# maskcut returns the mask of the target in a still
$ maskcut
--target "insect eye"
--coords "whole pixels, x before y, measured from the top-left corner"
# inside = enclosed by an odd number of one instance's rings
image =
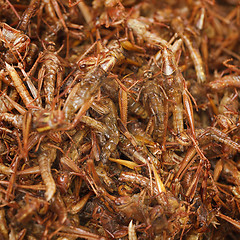
[[[79,66],[81,70],[82,69],[83,69],[87,67],[86,64],[82,64]]]
[[[101,213],[102,211],[103,210],[99,207],[97,210],[97,213]]]

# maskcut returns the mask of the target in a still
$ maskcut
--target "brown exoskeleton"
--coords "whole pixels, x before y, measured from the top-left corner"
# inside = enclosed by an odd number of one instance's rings
[[[173,126],[174,130],[177,135],[181,135],[184,130],[183,121],[184,117],[183,110],[183,105],[185,110],[192,133],[195,139],[195,132],[193,114],[193,109],[191,101],[186,86],[185,80],[180,71],[177,64],[176,58],[173,52],[172,47],[167,41],[154,33],[151,33],[148,25],[136,19],[128,19],[127,24],[128,28],[132,30],[139,37],[148,42],[159,44],[161,49],[159,53],[155,57],[156,61],[159,61],[161,58],[161,70],[164,77],[162,86],[168,98],[170,103],[169,109],[173,115]],[[161,57],[156,57],[160,54]]]
[[[43,53],[40,59],[42,63],[41,67],[38,73],[38,80],[39,82],[38,87],[38,91],[42,90],[41,89],[42,81],[43,83],[43,89],[45,97],[45,109],[50,109],[51,107],[54,108],[52,105],[54,97],[58,97],[60,88],[61,85],[64,72],[64,68],[67,64],[67,62],[62,59],[55,50],[55,44],[51,42],[50,42],[47,47],[47,48]]]
[[[144,106],[145,104],[149,110],[150,108],[151,115],[152,115],[154,119],[154,123],[153,138],[155,140],[159,143],[163,143],[164,145],[164,138],[166,138],[167,121],[168,117],[168,105],[167,101],[166,96],[163,89],[161,87],[161,80],[156,78],[157,79],[149,80],[151,79],[146,80],[143,86],[143,98]]]
[[[117,221],[116,219],[116,215],[111,212],[102,204],[103,205],[98,204],[98,205],[94,210],[92,217],[94,219],[98,221],[103,227],[104,231],[113,238],[119,238],[123,237],[127,235],[127,228],[122,227]]]
[[[119,131],[117,125],[117,120],[118,116],[117,114],[117,110],[114,103],[113,102],[110,98],[102,98],[98,104],[95,104],[91,107],[99,113],[105,108],[108,112],[103,112],[103,114],[101,118],[100,119],[101,122],[105,124],[107,128],[105,132],[99,133],[101,134],[100,139],[107,138],[107,141],[101,142],[102,146],[100,158],[103,162],[104,163],[106,163],[112,152],[114,152],[118,144],[119,140]]]
[[[59,115],[55,115],[56,111],[51,112],[47,112],[36,104],[28,91],[26,87],[23,83],[16,70],[8,64],[6,62],[6,68],[14,84],[16,89],[23,101],[26,107],[32,110],[31,113],[26,111],[23,107],[16,103],[14,103],[14,107],[23,115],[13,115],[10,113],[1,113],[1,119],[10,122],[18,128],[23,128],[24,141],[26,153],[25,154],[26,156],[31,144],[27,143],[28,136],[25,136],[29,131],[31,127],[35,128],[39,133],[53,129],[58,126],[59,122]],[[55,160],[56,154],[56,149],[50,149],[44,142],[43,146],[41,143],[41,153],[38,158],[40,169],[44,183],[45,183],[47,188],[46,195],[47,200],[50,200],[54,194],[56,189],[56,186],[51,174],[51,163]],[[49,137],[54,139],[54,132],[53,134],[49,132]],[[32,147],[37,143],[38,139],[37,138],[32,142],[35,142]],[[38,116],[42,116],[39,121],[38,120]],[[41,115],[45,113],[44,117]],[[41,121],[43,121],[43,126]]]
[[[46,189],[45,196],[48,202],[51,198],[52,198],[56,190],[56,185],[51,173],[51,166],[56,157],[56,148],[52,148],[48,146],[46,145],[48,144],[41,144],[40,149],[40,153],[38,157],[38,161],[42,177],[43,180],[46,186]]]
[[[183,21],[180,19],[182,18],[175,18],[174,20],[173,18],[172,25],[173,29],[179,34],[183,41],[186,45],[188,49],[193,62],[195,67],[197,79],[199,83],[204,83],[206,80],[205,71],[203,65],[202,59],[198,49],[194,48],[191,42],[187,36],[184,32],[184,28]]]
[[[90,70],[88,72],[84,78],[72,88],[72,90],[67,99],[64,106],[63,111],[67,122],[72,122],[70,128],[76,125],[79,121],[80,117],[84,115],[84,114],[91,106],[93,102],[96,97],[105,77],[115,66],[121,62],[126,59],[125,52],[124,48],[120,46],[115,41],[110,43],[108,47],[103,49],[101,53],[102,57],[97,65]],[[78,112],[73,120],[74,114],[78,111]],[[134,61],[130,61],[131,63],[135,63]]]
[[[159,191],[157,185],[157,181],[152,183],[152,190],[154,194],[157,194],[156,199],[159,205],[160,205],[160,209],[156,208],[155,211],[160,211],[160,215],[164,212],[168,217],[173,216],[177,211],[177,215],[178,217],[174,220],[176,221],[175,226],[176,228],[176,225],[180,225],[183,228],[188,226],[184,226],[184,222],[188,219],[188,215],[186,212],[185,206],[180,204],[176,198],[172,195],[170,191],[167,191],[159,193]],[[138,174],[131,172],[122,172],[119,178],[120,181],[127,182],[138,185],[145,188],[149,191],[151,191],[151,183],[150,179],[147,178],[139,174]],[[155,221],[157,217],[155,219],[154,216],[154,210],[150,219],[150,220]],[[167,227],[169,227],[170,232],[172,228],[173,226],[174,228],[174,223],[173,223],[172,227],[170,223]],[[160,228],[161,232],[163,229]]]
[[[238,76],[231,75],[227,75],[223,77],[215,80],[209,83],[209,86],[211,89],[216,91],[221,90],[228,87],[234,87],[239,88],[240,86],[240,76],[236,75]]]
[[[11,64],[11,63],[15,63],[19,61],[19,58],[22,62],[27,53],[30,42],[30,38],[21,31],[15,29],[11,27],[7,24],[5,23],[1,23],[0,26],[0,41],[4,43],[4,47],[7,49],[4,56],[6,61]]]

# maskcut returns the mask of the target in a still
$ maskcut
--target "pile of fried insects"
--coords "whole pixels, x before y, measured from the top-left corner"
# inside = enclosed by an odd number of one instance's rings
[[[240,2],[236,0],[162,0],[79,0],[0,0],[0,239],[21,240],[73,240],[77,239],[102,240],[112,239],[133,240],[161,240],[168,239],[203,240],[240,239],[240,140],[239,99],[240,77]]]

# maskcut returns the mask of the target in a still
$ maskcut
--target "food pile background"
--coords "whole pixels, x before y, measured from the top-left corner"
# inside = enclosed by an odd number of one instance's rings
[[[235,0],[215,1],[206,0],[198,1],[148,1],[126,0],[87,1],[41,0],[23,1],[1,0],[0,5],[0,239],[70,239],[156,239],[239,239],[240,221],[240,171],[239,98],[240,76],[240,2]]]

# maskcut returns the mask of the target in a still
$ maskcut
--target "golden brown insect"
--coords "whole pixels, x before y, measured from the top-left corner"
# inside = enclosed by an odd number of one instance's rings
[[[97,11],[100,15],[97,21],[96,20],[96,25],[104,25],[108,28],[111,26],[116,26],[122,23],[125,18],[126,14],[125,9],[121,2],[116,0],[104,1],[95,0],[92,4],[94,11],[99,10]],[[101,9],[104,11],[99,11]]]
[[[166,96],[172,101],[170,108],[173,114],[173,126],[175,131],[178,135],[182,134],[184,129],[183,124],[183,107],[182,103],[184,103],[184,106],[187,113],[187,117],[192,131],[193,136],[195,137],[195,132],[193,116],[193,110],[191,102],[187,92],[186,87],[185,80],[179,70],[177,64],[175,57],[172,51],[169,47],[169,43],[165,40],[162,39],[158,36],[152,33],[148,30],[146,25],[135,19],[130,19],[128,23],[128,27],[133,29],[135,31],[136,35],[141,37],[148,42],[152,40],[154,43],[158,43],[162,48],[161,53],[162,51],[162,72],[164,76],[163,87],[164,91],[166,92]],[[136,23],[138,22],[141,27],[137,27]]]
[[[37,57],[38,50],[39,50],[37,45],[34,43],[30,43],[27,55],[26,56],[26,62],[28,66],[33,66],[31,65],[35,62],[34,61]]]
[[[136,141],[137,145],[135,147],[131,142],[131,141],[124,136],[122,135],[120,135],[119,148],[120,151],[129,158],[136,163],[141,165],[142,164],[148,164],[149,162],[153,162],[158,168],[160,163],[158,159],[152,155],[150,153],[145,145],[140,143]]]
[[[13,67],[6,63],[6,67],[14,84],[17,91],[22,99],[24,103],[27,108],[31,109],[34,117],[33,118],[34,120],[33,127],[37,129],[37,131],[41,132],[56,128],[63,121],[64,117],[62,112],[58,110],[50,112],[47,111],[42,109],[41,106],[37,108],[37,104],[32,97],[15,69]],[[9,114],[5,114],[6,115],[5,120],[9,120],[11,123],[15,123],[17,127],[21,125],[21,116],[15,115],[14,117]],[[14,106],[23,116],[27,111],[16,103],[15,103]],[[1,117],[4,118],[4,113]],[[32,108],[36,108],[34,109],[32,110]],[[13,119],[16,118],[16,120]]]
[[[64,70],[63,66],[66,65],[66,60],[64,63],[64,60],[60,58],[58,54],[55,50],[55,44],[53,43],[49,43],[46,50],[44,51],[40,60],[42,63],[41,67],[38,73],[38,79],[39,83],[38,90],[39,92],[41,89],[42,81],[43,83],[43,89],[45,97],[45,109],[55,108],[52,106],[54,97],[58,97],[60,88],[62,81]]]
[[[36,12],[39,8],[40,2],[40,0],[31,0],[31,1],[28,7],[24,12],[22,15],[18,25],[18,29],[23,30],[21,31],[26,31],[29,25],[29,23],[31,19],[36,13]]]
[[[224,94],[220,102],[218,109],[218,115],[216,116],[218,125],[222,127],[224,131],[229,130],[231,130],[235,128],[238,120],[238,109],[239,105],[236,93],[230,92],[232,91],[225,90]]]
[[[213,90],[221,90],[228,87],[234,87],[239,88],[240,86],[240,76],[228,75],[225,76],[219,79],[213,81],[209,83],[209,87]]]
[[[68,33],[68,29],[66,25],[66,23],[64,19],[63,14],[59,5],[56,0],[43,0],[45,1],[41,1],[41,5],[40,7],[41,11],[39,11],[39,18],[41,18],[43,9],[43,7],[45,11],[47,16],[47,20],[51,26],[49,30],[51,30],[45,35],[50,35],[51,35],[50,40],[48,36],[48,38],[50,41],[54,41],[56,37],[54,33],[52,31],[53,28],[55,33],[57,33],[60,29],[64,29],[65,33]],[[47,40],[46,37],[45,40]],[[69,47],[68,45],[67,48]]]
[[[169,216],[174,215],[174,213],[178,212],[178,216],[179,218],[175,221],[179,223],[176,224],[182,225],[181,227],[185,227],[183,225],[182,223],[188,219],[186,212],[185,206],[180,206],[179,203],[175,197],[168,191],[160,193],[159,194],[159,190],[157,186],[157,181],[155,182],[154,180],[153,184],[150,183],[150,179],[147,178],[142,176],[142,175],[131,172],[122,172],[119,178],[120,181],[132,183],[137,184],[142,187],[146,188],[150,192],[152,188],[154,194],[156,194],[156,199],[159,205],[161,205],[161,211],[163,211]],[[168,228],[171,229],[170,225],[166,227],[170,227]],[[182,217],[179,217],[181,215],[182,213]],[[154,216],[152,216],[153,218],[154,220]]]
[[[67,210],[63,200],[60,194],[59,193],[58,191],[57,194],[51,199],[50,208],[53,212],[57,214],[58,218],[58,221],[61,223],[59,224],[64,224],[67,219]]]
[[[81,82],[76,84],[73,88],[66,101],[63,109],[65,116],[66,121],[73,121],[71,125],[74,126],[78,123],[79,119],[91,106],[94,100],[107,73],[113,69],[116,64],[125,59],[124,50],[114,43],[109,46],[110,50],[104,48],[103,55],[105,50],[107,52],[106,56],[101,60],[97,67],[95,67],[87,73],[87,75],[83,78]],[[79,110],[74,119],[73,120],[73,116],[78,109]]]
[[[173,101],[170,108],[173,114],[173,127],[177,134],[181,134],[184,130],[183,125],[183,113],[182,96],[184,84],[184,80],[176,65],[176,61],[173,54],[170,49],[164,48],[162,54],[162,60],[163,64],[162,69],[164,77],[163,86],[164,90],[165,90],[168,97],[170,99]]]
[[[107,209],[102,203],[101,205],[99,205],[95,208],[92,217],[93,215],[93,219],[95,219],[99,221],[103,227],[104,231],[113,238],[119,238],[123,237],[127,235],[127,228],[122,227],[116,220],[116,215],[108,210]]]
[[[139,67],[140,65],[141,64],[135,61],[136,60],[131,59],[131,57],[127,52],[126,50],[128,50],[132,48],[133,52],[135,50],[134,46],[130,43],[127,43],[126,45],[126,41],[124,41],[121,43],[120,43],[117,41],[111,41],[107,46],[107,47],[102,49],[101,53],[103,54],[103,58],[101,59],[99,64],[100,64],[104,71],[109,72],[118,64],[125,62]],[[127,44],[127,48],[126,46]]]
[[[206,80],[206,78],[202,60],[201,56],[198,50],[199,49],[194,48],[191,42],[184,32],[184,26],[182,21],[181,18],[174,18],[171,23],[174,30],[179,34],[183,41],[186,45],[188,49],[193,62],[195,67],[197,79],[199,83],[204,83]]]
[[[120,197],[115,200],[115,203],[117,207],[122,214],[124,214],[127,219],[132,219],[136,221],[142,222],[146,222],[147,218],[148,207],[144,202],[146,194],[147,193],[143,190],[141,193],[132,195],[133,196],[124,196]]]
[[[129,130],[134,136],[136,140],[146,145],[149,150],[152,154],[154,156],[158,158],[161,154],[162,152],[160,148],[160,145],[156,142],[153,139],[148,133],[147,135],[145,128],[144,130],[144,125],[137,121],[132,121],[132,122],[127,125],[127,126]]]
[[[181,133],[183,133],[183,105],[188,120],[193,138],[196,139],[195,128],[193,113],[193,107],[191,102],[190,95],[186,87],[186,83],[184,78],[176,64],[176,60],[173,54],[170,49],[164,47],[163,52],[162,61],[163,63],[162,70],[164,77],[163,86],[165,90],[169,100],[173,100],[173,104],[171,104],[170,108],[173,114],[173,127],[177,134],[181,136]]]
[[[92,103],[95,98],[100,87],[103,79],[105,76],[105,72],[101,67],[97,67],[97,68],[90,71],[87,75],[81,82],[76,84],[72,90],[65,103],[63,110],[65,117],[65,118],[68,122],[73,121],[72,126],[76,125],[78,122],[80,117],[90,108]],[[79,111],[78,112],[74,119],[74,115],[77,111]]]
[[[4,45],[7,50],[4,56],[5,56],[5,60],[9,63],[15,63],[19,61],[19,58],[22,62],[24,57],[27,53],[28,47],[30,43],[30,38],[26,35],[22,33],[22,32],[11,27],[5,23],[1,23],[0,26],[0,41],[4,43]]]
[[[84,177],[89,185],[90,185],[95,194],[99,197],[103,197],[107,199],[114,200],[115,200],[116,197],[109,194],[106,190],[101,182],[96,170],[95,167],[93,160],[91,160],[91,159],[87,161],[86,176],[84,176]]]
[[[141,38],[147,42],[148,42],[152,44],[158,44],[161,46],[167,46],[168,44],[168,42],[157,35],[156,34],[149,31],[150,27],[150,26],[142,21],[137,19],[129,18],[127,21],[127,25],[129,29],[133,31],[139,38]]]
[[[23,101],[26,106],[34,106],[36,105],[29,93],[27,89],[20,78],[16,70],[11,66],[7,63],[6,64],[6,68],[13,82],[16,89]]]
[[[110,178],[112,177],[109,177],[106,171],[103,167],[98,166],[95,168],[98,175],[103,183],[106,187],[108,191],[113,192],[114,189],[116,189],[116,185],[114,181]]]
[[[101,88],[103,89],[103,93],[107,94],[115,103],[119,98],[119,105],[121,105],[120,101],[126,101],[127,103],[127,111],[128,111],[133,114],[140,118],[145,119],[149,118],[147,109],[145,109],[141,102],[137,99],[136,93],[140,91],[141,85],[137,84],[133,79],[129,78],[124,78],[123,80],[123,84],[119,86],[119,83],[113,78],[108,78],[104,79],[104,83]],[[120,90],[123,94],[127,94],[127,99],[123,99],[120,94]],[[119,95],[117,94],[119,91]]]
[[[143,94],[143,102],[147,109],[150,109],[152,115],[154,119],[154,124],[153,139],[160,143],[164,142],[164,139],[166,134],[168,115],[168,103],[165,95],[164,94],[163,90],[160,85],[162,80],[158,79],[153,79],[155,80],[148,80],[144,83],[142,92]]]
[[[40,153],[38,157],[38,161],[41,173],[41,175],[45,185],[46,185],[46,189],[45,196],[47,201],[51,200],[56,190],[56,185],[51,173],[51,165],[54,161],[56,157],[56,148],[52,148],[46,144],[42,143],[40,147]]]
[[[63,5],[58,3],[58,1],[54,0],[43,0],[45,1],[41,1],[41,4],[39,14],[39,25],[41,20],[48,26],[43,34],[43,39],[47,42],[56,42],[57,38],[57,33],[63,31],[64,31],[65,35],[66,43],[66,55],[68,58],[69,50],[69,38],[72,37],[76,39],[82,40],[84,36],[84,34],[80,31],[78,31],[82,29],[82,26],[74,23],[70,23],[67,19],[72,17],[68,16],[63,9],[62,10]],[[42,19],[43,12],[43,8],[46,14],[46,19]],[[71,28],[75,29],[73,30],[69,29]]]
[[[137,184],[143,187],[148,189],[150,192],[152,187],[153,192],[156,196],[156,200],[161,204],[165,205],[167,203],[162,201],[161,199],[161,195],[159,195],[159,191],[157,187],[155,182],[151,184],[151,183],[150,179],[143,176],[142,175],[131,172],[122,172],[119,178],[119,180],[125,182],[129,182]],[[173,205],[172,207],[174,207]]]
[[[92,107],[98,112],[102,109],[103,105],[105,109],[106,108],[107,112],[103,113],[103,115],[101,118],[101,122],[103,122],[107,127],[107,131],[103,133],[108,140],[103,144],[101,151],[100,159],[105,163],[106,163],[112,152],[114,152],[116,148],[119,141],[119,131],[117,127],[117,120],[118,116],[117,114],[117,110],[112,100],[108,98],[104,98],[99,102],[102,106],[99,107],[101,108],[95,109],[97,108],[96,104]]]
[[[72,213],[70,214],[75,214],[81,211],[84,207],[87,202],[91,196],[92,194],[92,192],[90,192],[84,196],[75,204],[70,206],[68,212]]]
[[[207,141],[209,138],[221,143],[225,144],[231,148],[236,149],[238,151],[240,151],[240,144],[239,144],[231,139],[227,134],[220,130],[214,127],[208,127],[205,131],[205,133],[201,131],[202,134],[200,134],[199,138],[200,142],[202,137],[204,143],[205,138]],[[206,132],[206,136],[205,134]]]

